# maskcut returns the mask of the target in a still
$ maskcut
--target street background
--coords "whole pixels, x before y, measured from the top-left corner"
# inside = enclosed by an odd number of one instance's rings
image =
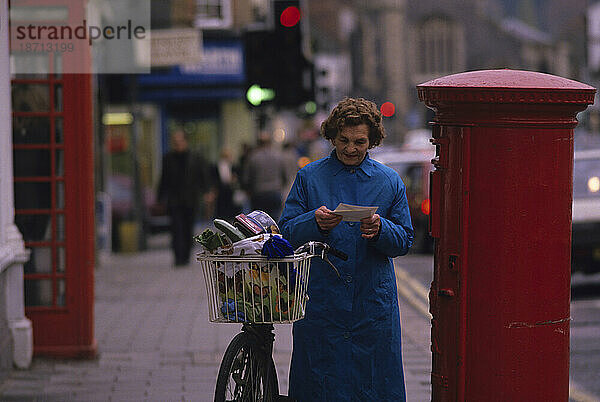
[[[235,324],[214,324],[208,322],[205,287],[199,264],[192,263],[186,267],[174,270],[166,234],[158,234],[150,238],[148,251],[128,254],[114,254],[102,261],[96,270],[95,301],[95,329],[99,355],[95,360],[56,360],[35,358],[30,370],[13,372],[0,387],[0,401],[211,401],[221,358],[229,342],[242,326]],[[402,320],[404,369],[408,401],[417,402],[430,401],[431,387],[429,375],[431,369],[430,332],[426,294],[432,277],[433,256],[410,254],[395,260]],[[600,400],[600,384],[597,380],[600,369],[597,335],[600,331],[600,276],[586,276],[574,275],[573,282],[571,337],[571,402],[592,402]],[[291,325],[277,325],[274,354],[282,394],[287,394],[287,380],[291,351]]]

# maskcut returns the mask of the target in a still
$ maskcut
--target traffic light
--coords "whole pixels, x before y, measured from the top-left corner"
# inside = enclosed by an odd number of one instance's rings
[[[287,7],[283,10],[279,16],[279,20],[282,25],[289,28],[294,26],[300,22],[301,17],[301,13],[299,8],[295,5],[286,5]]]
[[[276,50],[276,70],[274,75],[275,79],[275,102],[278,106],[287,107],[295,107],[309,101],[314,101],[314,77],[312,65],[305,57],[302,47],[302,32],[301,28],[302,12],[298,0],[279,0],[273,2],[274,8],[274,46]]]
[[[247,99],[251,105],[256,106],[272,101],[279,107],[297,107],[307,102],[314,100],[314,81],[313,66],[306,58],[302,50],[301,9],[297,0],[278,0],[273,2],[274,8],[274,30],[248,31],[244,33],[245,63]]]
[[[274,90],[276,81],[275,80],[275,63],[274,32],[262,30],[260,31],[248,31],[244,33],[244,60],[245,64],[246,86],[248,100],[252,105],[257,106],[263,102],[256,102],[250,99],[256,99],[258,93],[256,88]]]

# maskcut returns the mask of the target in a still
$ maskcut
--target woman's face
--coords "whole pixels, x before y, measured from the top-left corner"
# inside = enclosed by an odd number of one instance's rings
[[[369,146],[369,130],[367,124],[362,124],[354,126],[344,126],[332,142],[335,148],[338,159],[346,165],[359,165],[365,157]]]

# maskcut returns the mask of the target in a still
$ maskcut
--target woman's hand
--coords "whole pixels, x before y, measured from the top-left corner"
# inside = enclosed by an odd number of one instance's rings
[[[318,225],[321,229],[325,231],[329,231],[339,224],[342,220],[342,216],[334,213],[325,206],[320,206],[315,212],[315,218]]]
[[[370,217],[362,219],[360,229],[362,233],[362,237],[366,239],[372,239],[378,235],[381,228],[381,223],[379,214],[374,214]]]

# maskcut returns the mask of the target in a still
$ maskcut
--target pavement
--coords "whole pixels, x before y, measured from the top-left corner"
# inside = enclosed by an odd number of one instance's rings
[[[229,342],[242,327],[238,324],[215,324],[209,322],[205,287],[199,264],[194,263],[182,268],[173,268],[170,250],[166,247],[168,239],[158,235],[149,242],[150,250],[139,253],[109,255],[97,265],[95,279],[95,336],[98,343],[98,357],[93,360],[56,360],[35,357],[29,370],[13,370],[0,385],[0,401],[212,401],[215,383],[221,358]],[[404,367],[408,401],[415,402],[429,401],[431,397],[430,371],[431,367],[431,354],[429,348],[430,325],[427,317],[408,296],[400,293],[399,298],[402,318]],[[275,325],[274,358],[278,373],[281,394],[287,394],[289,365],[291,356],[291,325]]]

